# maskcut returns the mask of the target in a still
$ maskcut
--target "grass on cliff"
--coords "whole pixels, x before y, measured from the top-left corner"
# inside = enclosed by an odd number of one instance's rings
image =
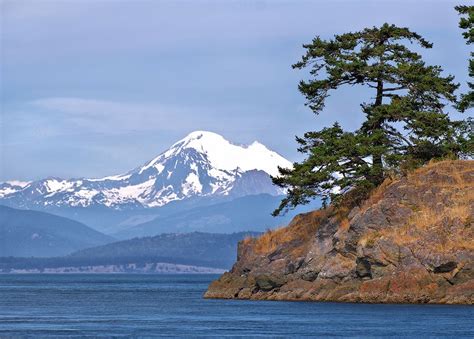
[[[474,249],[473,230],[474,194],[473,161],[448,160],[444,161],[432,162],[406,175],[407,185],[412,185],[418,187],[424,186],[428,188],[437,187],[439,191],[436,198],[440,200],[440,206],[435,209],[422,203],[411,206],[413,213],[408,222],[402,228],[392,228],[371,232],[362,240],[370,245],[378,239],[385,237],[393,238],[400,245],[408,245],[424,237],[426,232],[436,232],[434,239],[439,240],[426,246],[434,246],[443,247],[444,250],[457,248]],[[257,239],[251,238],[244,239],[244,243],[252,246],[255,252],[263,255],[271,253],[279,248],[284,248],[291,255],[296,257],[304,254],[309,241],[314,235],[323,218],[336,217],[340,224],[340,229],[346,230],[351,226],[347,217],[349,211],[348,207],[341,206],[337,210],[331,207],[323,210],[319,210],[296,216],[289,226],[268,231]],[[388,187],[401,179],[390,178],[371,193],[369,197],[361,206],[361,212],[363,212],[383,199]],[[292,242],[295,246],[284,246]],[[447,200],[449,204],[442,202]]]
[[[474,217],[474,161],[447,160],[438,162],[431,162],[425,166],[407,175],[407,186],[425,187],[425,191],[432,190],[437,207],[424,203],[421,196],[416,205],[409,205],[412,210],[412,215],[402,227],[385,229],[369,233],[361,240],[368,245],[374,244],[377,239],[391,238],[400,246],[422,246],[444,251],[459,249],[474,250]],[[374,192],[374,197],[366,203],[365,209],[383,198],[383,187]],[[433,239],[428,243],[420,244],[419,239]]]
[[[273,230],[269,230],[258,238],[248,238],[244,239],[244,244],[248,244],[253,241],[253,250],[259,254],[267,254],[271,253],[281,246],[293,242],[295,246],[287,248],[292,256],[298,256],[303,254],[305,249],[305,245],[314,235],[321,220],[327,216],[329,210],[317,210],[308,213],[297,215],[288,226],[279,228]]]
[[[425,185],[440,188],[440,192],[437,194],[440,201],[436,209],[424,204],[417,205],[413,215],[396,236],[400,244],[407,244],[415,242],[425,233],[432,233],[438,241],[426,245],[443,250],[461,249],[474,250],[474,231],[473,227],[474,199],[474,172],[473,165],[469,166],[467,162],[455,161],[444,161],[436,163],[431,163],[410,175],[408,179],[415,185]],[[435,170],[437,176],[428,175]]]

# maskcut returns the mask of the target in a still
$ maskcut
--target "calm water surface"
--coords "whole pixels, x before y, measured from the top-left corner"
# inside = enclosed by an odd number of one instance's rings
[[[313,336],[376,337],[385,336],[408,337],[474,337],[474,307],[466,306],[419,305],[375,305],[330,303],[205,300],[201,297],[209,283],[217,275],[0,275],[0,337],[21,335],[35,337],[42,335],[63,336],[240,336],[277,336],[284,337]]]

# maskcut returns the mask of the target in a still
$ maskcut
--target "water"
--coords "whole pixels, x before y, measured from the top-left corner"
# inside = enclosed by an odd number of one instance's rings
[[[0,337],[21,335],[36,337],[42,335],[67,336],[223,336],[319,336],[370,337],[393,336],[426,337],[431,336],[474,337],[474,307],[468,306],[421,305],[378,305],[323,303],[222,300],[206,300],[201,297],[209,282],[217,277],[216,275],[0,275]]]

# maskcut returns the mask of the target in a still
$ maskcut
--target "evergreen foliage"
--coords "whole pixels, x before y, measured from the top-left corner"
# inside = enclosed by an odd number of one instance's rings
[[[462,16],[459,23],[459,27],[464,30],[463,35],[468,45],[474,43],[474,6],[467,6],[457,6],[455,7],[458,12]],[[474,83],[468,82],[469,91],[465,94],[461,95],[461,99],[458,105],[459,110],[464,111],[474,106]],[[468,67],[469,77],[472,78],[474,77],[474,52],[471,52],[471,56]]]
[[[336,35],[332,40],[324,40],[317,36],[310,44],[303,45],[307,53],[292,67],[298,69],[309,68],[310,79],[301,81],[298,88],[307,100],[306,104],[316,115],[323,111],[326,99],[331,92],[345,85],[366,87],[371,101],[361,102],[360,109],[366,119],[356,131],[344,131],[338,122],[319,131],[308,132],[301,138],[296,138],[299,145],[298,151],[306,155],[306,159],[300,163],[295,163],[293,169],[280,169],[280,175],[272,179],[275,184],[287,189],[287,195],[273,214],[277,215],[298,205],[307,203],[316,196],[321,196],[325,202],[336,202],[350,190],[351,198],[358,202],[364,199],[370,190],[381,184],[389,174],[402,172],[407,168],[417,167],[434,158],[452,157],[456,158],[472,154],[472,126],[461,121],[451,121],[445,110],[447,105],[456,104],[455,90],[460,86],[454,82],[454,76],[442,76],[442,67],[426,65],[420,54],[407,46],[415,44],[423,48],[431,48],[432,44],[416,33],[406,28],[385,24],[379,27],[368,28],[358,32]]]

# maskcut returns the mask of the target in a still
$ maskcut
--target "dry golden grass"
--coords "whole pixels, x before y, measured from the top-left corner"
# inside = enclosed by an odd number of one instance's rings
[[[429,184],[433,185],[435,184],[440,187],[457,188],[461,188],[472,187],[474,183],[473,168],[474,161],[470,160],[444,160],[442,161],[431,161],[424,166],[408,174],[408,182],[417,185]],[[436,180],[433,181],[433,176],[428,177],[430,181],[427,181],[427,175],[434,171],[437,175]]]
[[[469,187],[474,189],[474,177],[472,177],[474,160],[433,160],[424,166],[411,172],[407,176],[408,184],[420,186],[424,184],[435,184],[440,187],[455,188],[465,188]],[[363,212],[380,201],[383,197],[387,189],[390,185],[399,181],[392,177],[388,177],[381,185],[371,192],[369,196],[364,202],[361,207],[361,211]],[[438,181],[434,181],[426,182],[425,177],[432,170],[441,175]],[[444,181],[445,178],[449,179],[448,181]]]
[[[474,218],[473,214],[474,208],[474,183],[472,179],[474,174],[474,162],[462,161],[444,161],[440,162],[433,162],[409,175],[408,180],[408,185],[437,187],[442,189],[439,194],[441,203],[443,197],[449,204],[440,204],[435,208],[421,203],[413,208],[413,215],[403,227],[385,229],[373,234],[366,235],[363,240],[367,243],[377,238],[390,237],[399,245],[413,244],[422,239],[437,239],[424,245],[437,250],[447,251],[457,249],[463,249],[474,250],[474,231],[473,226]],[[425,176],[435,171],[437,175],[430,176],[428,181]],[[440,180],[432,180],[437,178]]]
[[[348,218],[346,217],[344,218],[340,221],[340,226],[339,226],[341,230],[347,231],[350,227],[350,223]]]
[[[439,211],[435,211],[431,209],[423,209],[417,212],[405,225],[395,228],[388,228],[376,231],[372,231],[364,235],[360,240],[360,245],[371,247],[379,240],[387,238],[393,240],[398,246],[416,245],[420,239],[437,239],[428,243],[424,243],[423,246],[432,248],[439,251],[447,251],[457,249],[461,249],[474,250],[474,244],[473,219],[470,210],[467,206],[455,206]],[[462,227],[455,227],[460,224]]]
[[[413,207],[413,215],[404,226],[387,228],[379,231],[372,231],[361,238],[360,242],[364,245],[370,246],[376,243],[378,239],[390,238],[400,245],[416,244],[420,239],[430,239],[428,232],[435,234],[437,241],[426,245],[438,249],[446,250],[455,249],[463,249],[474,250],[473,212],[474,208],[474,161],[446,161],[431,162],[425,166],[408,174],[406,185],[421,187],[426,185],[439,187],[444,197],[448,197],[449,205],[443,205],[435,209],[421,203]],[[300,215],[294,218],[289,226],[268,231],[258,238],[247,238],[243,242],[252,247],[254,252],[262,255],[271,253],[281,247],[291,256],[296,257],[304,254],[309,243],[323,219],[331,217],[336,218],[340,223],[340,229],[349,230],[350,223],[347,217],[349,209],[341,206],[337,210],[330,208]],[[395,184],[400,180],[386,179],[384,183],[372,192],[361,208],[361,213],[380,201],[390,185]],[[292,246],[284,246],[294,241],[299,243]]]
[[[313,237],[322,219],[328,215],[329,209],[325,210],[319,210],[297,216],[287,227],[283,227],[268,231],[258,238],[254,240],[253,248],[256,253],[263,254],[267,254],[273,252],[279,247],[294,241],[297,241],[299,245],[292,247],[286,248],[292,255],[297,256],[302,254],[308,241]],[[251,243],[249,239],[246,244]]]
[[[247,246],[252,242],[256,240],[257,239],[251,236],[246,236],[242,241],[243,245],[246,245]]]
[[[256,240],[254,247],[255,251],[260,254],[273,252],[281,244],[289,242],[293,238],[290,232],[285,227],[281,227],[273,230],[269,230]]]
[[[393,178],[388,178],[384,180],[384,181],[381,185],[372,191],[369,196],[364,202],[361,207],[361,212],[365,211],[370,207],[374,205],[382,199],[385,192],[388,186],[394,182]]]

